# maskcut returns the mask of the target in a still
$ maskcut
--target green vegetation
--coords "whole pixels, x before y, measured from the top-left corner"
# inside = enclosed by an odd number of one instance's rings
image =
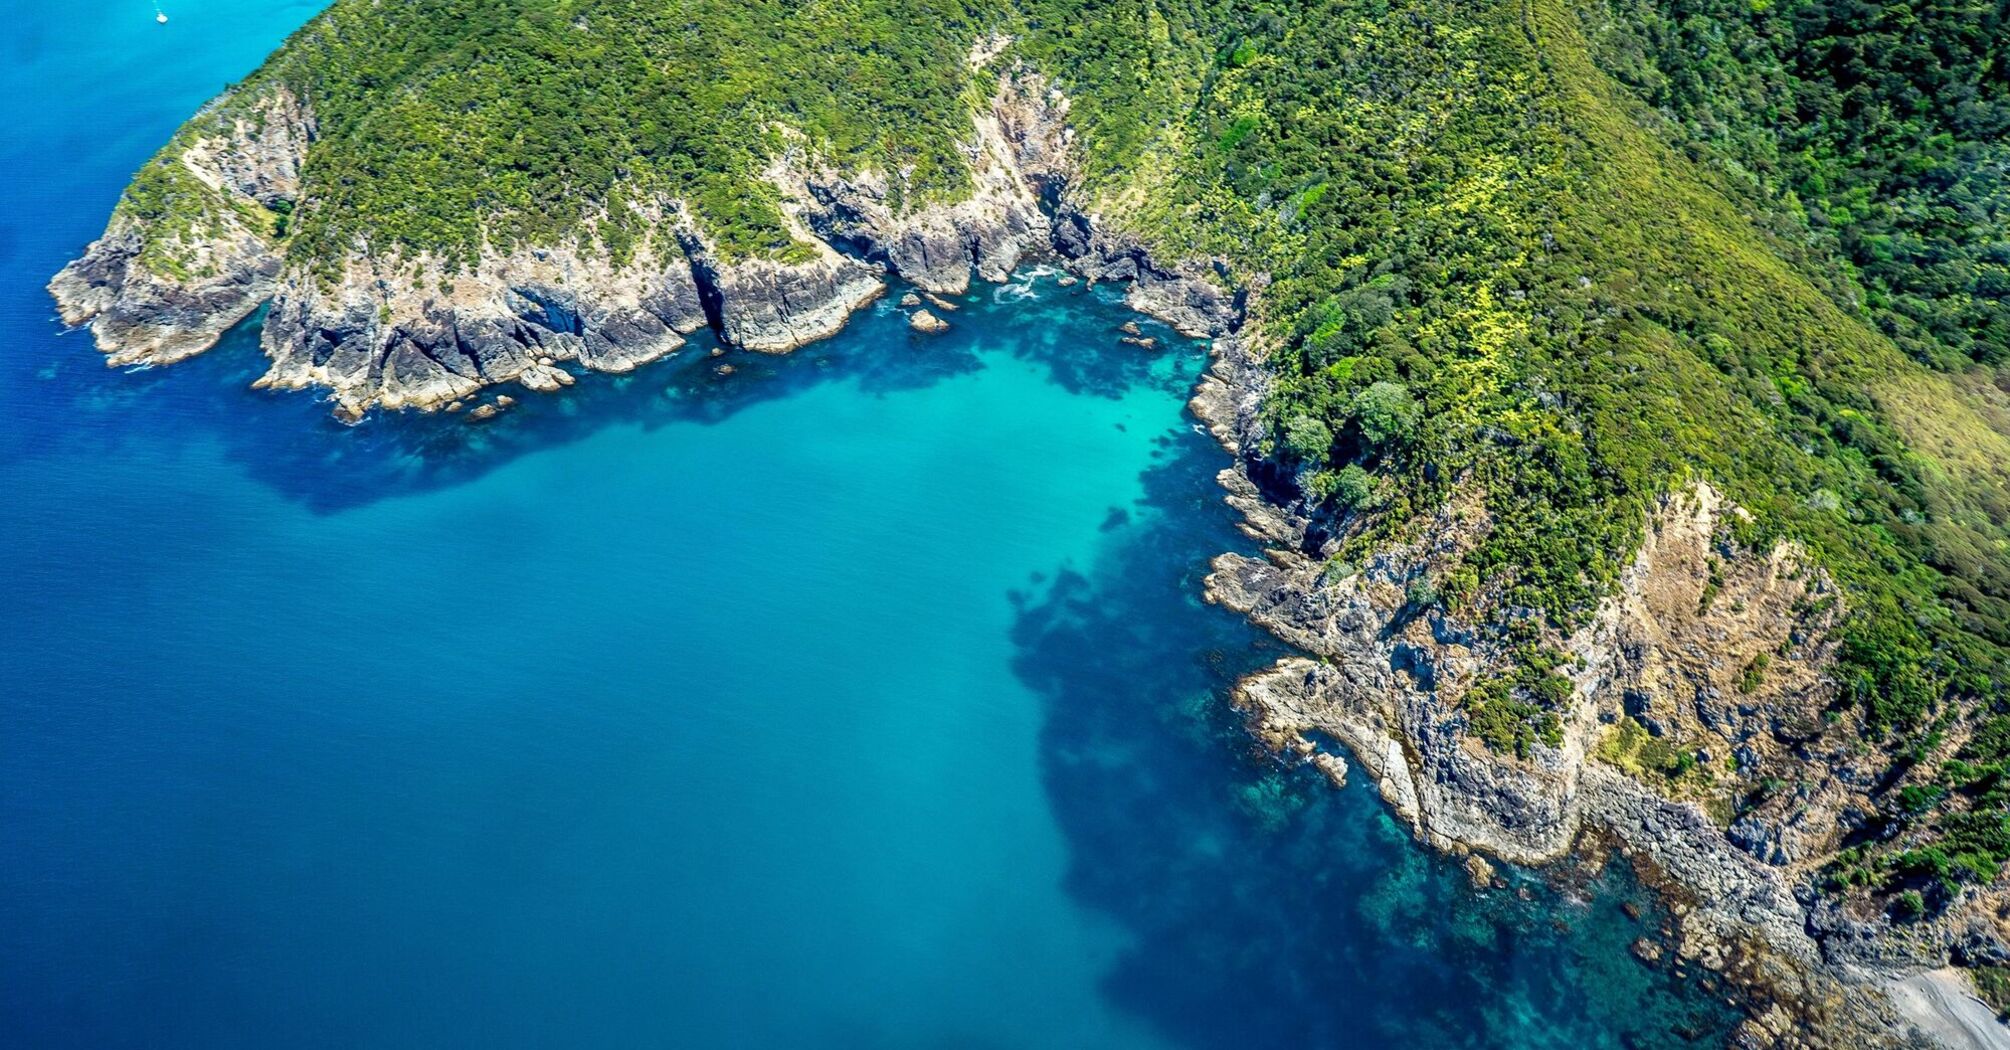
[[[321,134],[305,171],[302,199],[288,221],[291,256],[330,266],[357,244],[467,263],[488,244],[551,244],[578,237],[625,257],[653,227],[633,206],[660,198],[687,202],[722,250],[735,255],[800,253],[781,223],[778,201],[755,174],[781,147],[780,128],[796,132],[837,163],[899,173],[893,189],[915,200],[955,193],[965,182],[955,143],[969,134],[967,49],[992,20],[960,0],[678,0],[422,0],[390,5],[344,0],[301,31],[237,92],[245,100],[274,83],[290,88],[313,106]]]
[[[1916,920],[1926,914],[1927,907],[1922,894],[1915,890],[1905,890],[1894,895],[1889,910],[1893,918],[1901,922]]]
[[[1854,0],[984,0],[341,0],[255,75],[240,99],[281,83],[311,101],[321,125],[300,200],[263,219],[298,262],[327,267],[357,248],[467,260],[485,244],[579,242],[624,257],[660,228],[630,205],[681,200],[729,254],[796,254],[760,168],[798,134],[833,163],[896,172],[896,206],[955,195],[963,186],[957,144],[993,81],[964,61],[972,41],[997,30],[1017,38],[1000,64],[1022,61],[1049,74],[1071,97],[1086,194],[1166,256],[1218,258],[1234,280],[1263,282],[1254,320],[1274,373],[1265,452],[1347,539],[1337,566],[1419,533],[1454,499],[1473,512],[1473,542],[1408,595],[1493,629],[1509,658],[1465,700],[1472,733],[1517,755],[1555,739],[1568,688],[1555,647],[1615,585],[1658,501],[1703,479],[1751,514],[1727,526],[1729,548],[1753,552],[1792,538],[1840,585],[1844,605],[1834,715],[1853,714],[1893,774],[1876,840],[1837,859],[1833,884],[1935,895],[1996,876],[2010,854],[2010,349],[2010,85],[2004,0],[1932,0],[1877,6]],[[164,227],[204,220],[205,194],[153,165],[124,206]],[[1627,761],[1658,772],[1682,759],[1622,741]],[[1740,686],[1759,690],[1770,660],[1747,666]],[[1700,604],[1708,612],[1723,583],[1718,565]]]
[[[1663,494],[1705,479],[1750,513],[1729,538],[1747,551],[1796,538],[1844,589],[1838,705],[1853,709],[1901,774],[1949,731],[2003,717],[2010,669],[2010,511],[2003,480],[2010,415],[1993,373],[2005,356],[2000,263],[2009,262],[2000,161],[2005,76],[2001,6],[1929,4],[1872,9],[1842,0],[1753,5],[1640,0],[1593,12],[1554,1],[1366,0],[1326,5],[1116,4],[1095,17],[1050,16],[1073,26],[1060,43],[1035,39],[1028,53],[1062,63],[1095,142],[1151,142],[1136,167],[1168,188],[1143,195],[1141,226],[1171,253],[1214,254],[1270,278],[1257,318],[1273,347],[1272,455],[1351,530],[1345,561],[1414,532],[1460,491],[1482,500],[1485,533],[1436,588],[1465,615],[1506,627],[1533,613],[1557,633],[1578,626],[1633,554],[1648,513]],[[1940,775],[1959,782],[1928,812],[1890,807],[1886,856],[1946,841],[1949,878],[1988,880],[2008,855],[1994,845],[2010,809],[1984,786],[2001,782],[2010,734],[1988,721],[1969,758]],[[1132,64],[1107,59],[1144,34],[1121,10],[1169,20],[1167,39],[1212,39],[1217,62],[1198,77],[1176,62],[1150,114],[1136,111]],[[1541,734],[1541,704],[1496,682],[1471,696],[1473,731],[1501,750],[1524,752]],[[1709,29],[1699,7],[1774,27],[1771,59]],[[1727,87],[1738,69],[1776,78],[1778,91]],[[1091,170],[1115,194],[1138,192],[1115,165]],[[1390,412],[1398,388],[1421,410]],[[1744,682],[1756,690],[1767,668],[1754,660]],[[1889,859],[1875,885],[1902,883]]]
[[[1643,779],[1651,779],[1650,774],[1674,782],[1700,769],[1694,753],[1677,749],[1668,739],[1651,735],[1645,727],[1631,717],[1624,717],[1599,743],[1597,753],[1600,758]]]
[[[1761,652],[1755,656],[1742,671],[1739,686],[1740,691],[1747,694],[1755,692],[1764,680],[1764,675],[1770,664],[1771,654]]]
[[[1754,3],[1749,0],[1602,0],[1582,5],[1600,63],[1671,120],[1660,127],[1685,149],[1723,174],[1779,233],[1818,246],[1814,270],[1847,297],[1860,288],[1867,317],[1916,359],[1944,367],[2002,363],[2010,350],[2010,254],[2003,251],[2003,225],[2010,208],[2010,70],[2010,5],[1984,0],[1935,0],[1890,4],[1843,0]]]
[[[1472,733],[1493,748],[1526,757],[1536,741],[1555,748],[1563,741],[1559,714],[1567,707],[1573,688],[1570,680],[1557,672],[1566,660],[1561,654],[1536,642],[1526,620],[1509,629],[1521,639],[1506,676],[1491,677],[1472,688],[1464,699]]]
[[[119,205],[120,214],[145,225],[148,232],[139,255],[140,262],[159,273],[180,280],[209,275],[199,271],[191,246],[227,233],[234,224],[254,233],[272,229],[273,215],[254,201],[235,195],[227,195],[204,184],[179,158],[194,136],[185,131],[145,165],[130,182]]]

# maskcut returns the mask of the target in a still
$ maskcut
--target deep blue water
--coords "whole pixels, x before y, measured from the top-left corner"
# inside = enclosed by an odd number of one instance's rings
[[[1280,652],[1241,622],[1196,600],[1207,557],[1241,543],[1212,480],[1226,457],[1193,430],[1181,404],[1205,357],[1195,344],[1147,356],[1116,342],[1117,305],[1036,276],[972,295],[947,337],[918,339],[884,306],[837,339],[781,360],[734,355],[737,375],[715,377],[700,347],[625,379],[592,378],[480,428],[443,416],[336,426],[310,397],[247,391],[261,361],[249,331],[183,367],[125,375],[104,369],[82,334],[60,335],[41,283],[98,230],[126,175],[202,100],[248,68],[316,5],[265,0],[174,0],[163,28],[146,2],[17,5],[0,49],[0,524],[0,1041],[21,1046],[1660,1047],[1721,1034],[1730,1014],[1707,989],[1636,963],[1626,948],[1658,920],[1620,866],[1570,879],[1514,872],[1516,889],[1474,893],[1456,864],[1418,849],[1363,785],[1340,791],[1256,754],[1223,707],[1226,684]]]

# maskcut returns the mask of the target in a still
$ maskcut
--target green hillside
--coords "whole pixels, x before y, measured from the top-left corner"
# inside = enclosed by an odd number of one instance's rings
[[[1619,12],[1530,3],[1368,3],[1228,12],[1194,37],[1215,41],[1215,63],[1199,79],[1200,112],[1169,135],[1186,146],[1143,224],[1176,250],[1222,253],[1274,278],[1260,304],[1277,371],[1273,452],[1330,511],[1363,511],[1362,547],[1401,533],[1459,489],[1480,491],[1494,526],[1478,548],[1420,597],[1505,626],[1532,608],[1559,629],[1576,625],[1630,559],[1651,500],[1688,478],[1705,478],[1753,513],[1738,539],[1748,547],[1797,538],[1844,584],[1848,608],[1836,703],[1857,708],[1911,801],[1892,800],[1877,840],[1838,865],[1838,880],[1943,894],[1961,880],[1993,881],[2010,852],[2001,779],[2010,733],[2003,710],[2010,670],[2010,521],[2002,264],[2009,260],[2000,136],[2006,105],[2001,7],[1913,5],[1942,62],[1865,39],[1775,41],[1787,55],[1818,47],[1857,58],[1788,64],[1727,42],[1698,16],[1647,0]],[[1126,104],[1118,41],[1145,33],[1115,16],[1029,51],[1067,68],[1078,92],[1110,103],[1111,140],[1134,138],[1153,116]],[[1475,727],[1497,746],[1522,748],[1554,727],[1544,675],[1521,673],[1481,692]],[[1859,5],[1804,3],[1742,14],[1812,35],[1855,22]],[[1820,212],[1794,199],[1793,180],[1829,193]],[[1736,90],[1746,76],[1774,78],[1772,92]],[[1933,762],[1974,731],[1956,762]],[[1887,121],[1901,97],[1914,102],[1901,123]],[[1794,126],[1796,106],[1828,120]],[[1691,34],[1669,43],[1669,22]]]

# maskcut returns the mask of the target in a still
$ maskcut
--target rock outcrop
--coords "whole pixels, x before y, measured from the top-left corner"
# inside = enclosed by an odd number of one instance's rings
[[[201,353],[273,295],[282,267],[272,209],[289,207],[299,190],[299,166],[316,129],[311,111],[289,92],[276,92],[245,108],[220,103],[191,122],[192,128],[151,161],[140,179],[190,213],[186,228],[169,228],[149,220],[144,204],[127,199],[115,212],[104,235],[52,279],[50,287],[66,324],[89,327],[110,365],[167,364]]]
[[[1017,69],[1002,77],[991,107],[973,116],[972,138],[961,146],[970,170],[970,193],[958,200],[899,208],[898,173],[840,172],[816,160],[800,140],[777,157],[764,176],[780,191],[786,223],[800,250],[789,260],[725,259],[676,201],[656,199],[635,206],[648,232],[628,259],[574,244],[489,250],[468,266],[356,252],[332,275],[287,260],[282,219],[300,195],[299,173],[314,138],[314,117],[300,101],[284,93],[242,102],[227,96],[155,161],[206,200],[208,221],[174,230],[123,204],[102,238],[50,283],[66,323],[90,326],[109,363],[159,365],[197,354],[269,301],[260,343],[271,364],[258,387],[326,390],[338,416],[354,421],[373,408],[430,410],[472,398],[487,386],[516,382],[536,391],[561,388],[559,362],[599,372],[625,372],[676,351],[691,333],[709,327],[723,345],[780,354],[836,333],[895,276],[913,283],[942,308],[975,277],[999,282],[1028,259],[1061,259],[1084,278],[1131,282],[1131,303],[1193,335],[1219,334],[1239,320],[1240,306],[1205,267],[1162,270],[1136,241],[1109,233],[1071,200],[1072,143],[1065,98],[1035,75]],[[971,62],[989,62],[998,48],[979,47]]]
[[[541,361],[572,362],[596,371],[623,373],[675,350],[708,321],[692,273],[681,252],[666,258],[646,249],[626,267],[614,267],[603,257],[570,249],[528,249],[483,258],[471,272],[451,274],[421,263],[419,275],[379,275],[374,261],[355,257],[341,280],[326,285],[311,275],[289,275],[275,295],[261,338],[272,365],[258,386],[283,389],[330,389],[338,415],[354,419],[373,406],[431,408],[473,396],[487,385],[516,381],[536,390],[558,385]]]
[[[82,256],[59,273],[50,285],[65,324],[88,327],[110,366],[168,364],[202,353],[272,296],[281,262],[257,233],[236,227],[209,237],[194,254],[199,273],[184,280],[161,275],[144,263],[145,237],[130,220],[114,219],[113,227]]]
[[[704,284],[708,296],[718,303],[717,329],[720,338],[729,344],[760,352],[783,353],[841,332],[853,311],[877,298],[885,291],[885,283],[874,269],[823,246],[813,261],[792,265],[753,260],[735,266],[716,264],[709,249],[691,251],[692,270]]]
[[[1049,256],[1051,240],[1048,220],[1016,160],[1017,151],[997,110],[1022,103],[1008,87],[990,112],[976,116],[974,140],[961,146],[972,177],[972,195],[960,201],[901,213],[892,206],[895,176],[875,171],[846,175],[827,168],[813,168],[801,147],[788,150],[767,173],[783,194],[786,209],[822,241],[893,272],[930,293],[957,294],[967,290],[973,273],[986,281],[1004,281],[1025,259]]]

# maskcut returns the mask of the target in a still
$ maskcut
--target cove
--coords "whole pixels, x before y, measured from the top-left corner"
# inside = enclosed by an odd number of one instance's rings
[[[1264,635],[1198,599],[1208,557],[1243,545],[1213,478],[1228,462],[1182,410],[1206,351],[1157,327],[1158,354],[1121,345],[1113,297],[1031,272],[963,298],[944,336],[915,336],[885,303],[836,338],[781,359],[689,349],[624,379],[592,379],[479,427],[446,417],[384,416],[344,429],[309,398],[247,391],[261,364],[250,327],[196,362],[140,375],[106,371],[80,335],[58,335],[40,284],[96,227],[127,174],[184,114],[312,13],[311,5],[191,0],[159,34],[146,11],[28,11],[0,80],[12,136],[0,167],[0,588],[10,608],[0,655],[0,1030],[29,1046],[1234,1046],[1657,1047],[1721,1041],[1732,1014],[1712,987],[1631,957],[1659,913],[1622,867],[1507,875],[1507,887],[1476,893],[1456,863],[1418,848],[1363,783],[1342,790],[1254,751],[1224,701],[1233,680],[1281,654]]]

